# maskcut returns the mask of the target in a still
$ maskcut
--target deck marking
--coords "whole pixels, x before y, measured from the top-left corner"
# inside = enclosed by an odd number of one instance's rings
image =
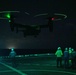
[[[4,63],[1,63],[0,61],[0,64],[5,65],[3,66],[7,67],[12,70],[20,74],[21,75],[28,75],[24,73],[19,70],[16,69]]]

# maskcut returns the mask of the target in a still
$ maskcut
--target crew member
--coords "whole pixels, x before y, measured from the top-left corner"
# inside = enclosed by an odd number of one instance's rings
[[[57,58],[57,67],[62,67],[62,57],[63,53],[62,52],[61,47],[58,47],[56,53],[55,54]]]
[[[10,59],[11,57],[12,66],[14,67],[18,66],[16,64],[16,58],[15,60],[16,53],[13,48],[12,50],[11,48],[11,51],[9,55]]]
[[[65,48],[64,55],[63,53],[64,57],[64,68],[68,68],[69,66],[69,53],[68,48]]]
[[[73,69],[76,65],[76,50],[75,52],[73,48],[72,51],[72,67]]]

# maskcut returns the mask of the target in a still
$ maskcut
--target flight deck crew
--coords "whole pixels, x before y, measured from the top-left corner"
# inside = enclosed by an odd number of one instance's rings
[[[64,68],[68,68],[69,66],[69,53],[68,48],[65,48],[64,55],[63,53],[64,57]]]
[[[62,57],[63,53],[62,52],[61,47],[58,47],[58,48],[55,54],[57,58],[57,67],[62,67]]]
[[[72,62],[71,60],[72,64],[72,67],[73,69],[76,65],[76,50],[75,52],[73,48],[72,50]]]
[[[73,48],[69,47],[69,63],[71,66],[72,62],[71,64],[72,58],[72,49]]]
[[[12,66],[15,67],[16,67],[16,60],[15,59],[16,53],[13,48],[12,50],[11,48],[11,51],[9,55],[10,59],[11,57]]]

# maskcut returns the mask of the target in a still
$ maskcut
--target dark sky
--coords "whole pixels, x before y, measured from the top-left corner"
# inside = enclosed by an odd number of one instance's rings
[[[2,10],[4,11],[13,10],[20,11],[20,13],[19,14],[15,14],[19,17],[16,20],[16,22],[23,24],[47,24],[46,18],[45,20],[43,17],[33,18],[33,16],[37,14],[48,13],[54,14],[55,13],[62,13],[67,15],[67,19],[60,21],[55,21],[54,23],[54,27],[53,32],[49,32],[49,29],[47,28],[42,29],[40,35],[39,34],[37,38],[35,38],[32,36],[27,36],[25,39],[23,36],[22,32],[19,32],[17,35],[15,32],[11,32],[9,25],[8,20],[0,20],[0,47],[1,49],[15,47],[13,48],[20,49],[18,48],[23,49],[49,49],[53,48],[53,49],[58,47],[59,46],[60,46],[64,48],[64,47],[68,47],[70,46],[75,48],[76,36],[76,5],[74,1],[75,0],[70,1],[62,0],[64,1],[60,0],[11,0],[13,1],[9,0],[2,0],[2,1],[0,0],[0,8],[1,12]],[[30,13],[30,17],[23,13],[26,12]]]

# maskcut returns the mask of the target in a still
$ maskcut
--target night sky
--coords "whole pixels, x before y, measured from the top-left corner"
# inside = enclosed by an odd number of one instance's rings
[[[40,25],[47,24],[47,20],[44,17],[44,16],[39,17],[35,18],[32,17],[38,14],[47,13],[55,14],[53,13],[62,13],[67,15],[67,19],[59,21],[55,21],[53,25],[54,25],[53,33],[52,31],[51,33],[48,28],[45,28],[41,29],[41,33],[36,37],[38,38],[36,38],[32,36],[28,36],[25,38],[24,39],[23,34],[24,33],[20,32],[17,34],[16,32],[12,32],[10,28],[8,20],[0,20],[0,47],[1,49],[5,49],[12,48],[12,47],[16,49],[55,49],[59,46],[61,46],[63,48],[71,46],[72,47],[76,48],[76,44],[75,46],[76,40],[76,5],[74,1],[73,0],[71,1],[62,0],[64,1],[60,0],[2,0],[2,1],[0,0],[0,8],[1,12],[2,10],[4,11],[13,10],[20,11],[20,13],[15,15],[17,16],[17,19],[15,20],[17,23],[24,24],[29,24],[27,25],[35,24]],[[24,12],[27,12],[31,14],[27,16]]]

